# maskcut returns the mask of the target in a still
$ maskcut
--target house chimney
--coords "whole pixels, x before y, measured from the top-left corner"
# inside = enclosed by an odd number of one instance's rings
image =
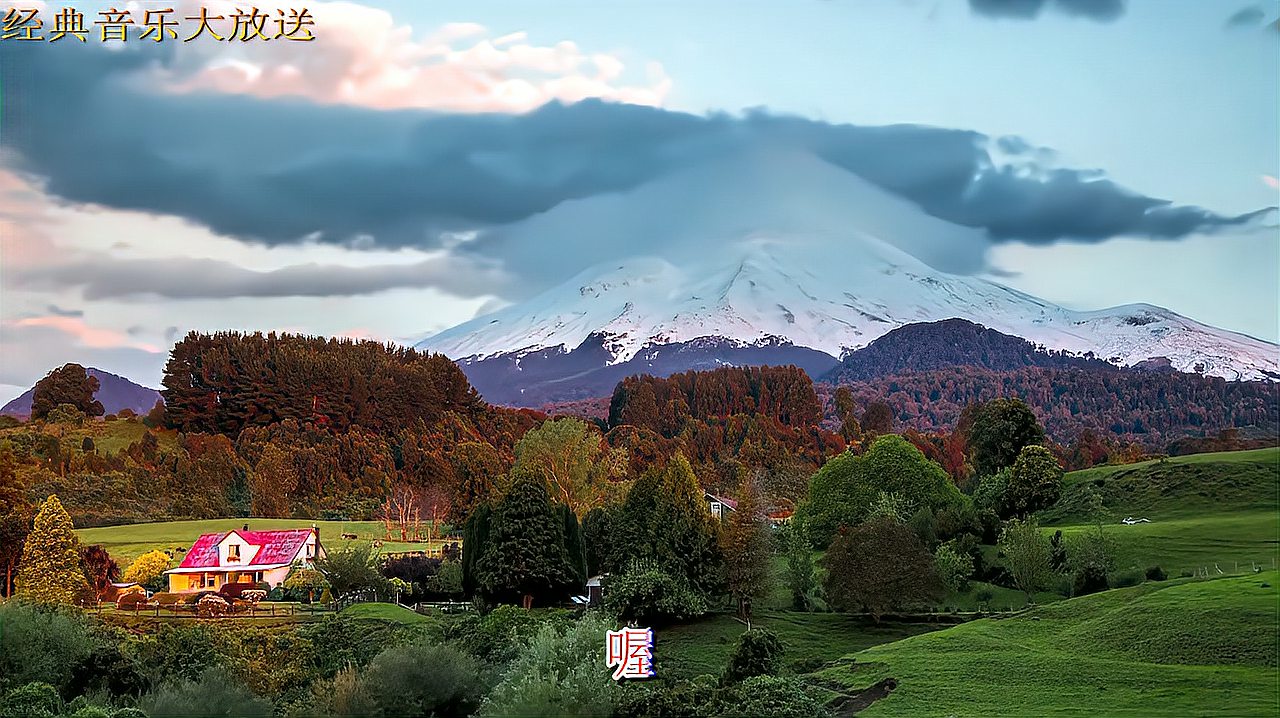
[[[249,529],[249,527],[247,523],[246,522],[243,526],[242,530],[244,531],[248,531]]]

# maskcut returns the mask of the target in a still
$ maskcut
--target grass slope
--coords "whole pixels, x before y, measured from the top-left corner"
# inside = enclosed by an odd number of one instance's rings
[[[1280,545],[1280,447],[1246,451],[1202,454],[1121,466],[1104,466],[1066,474],[1062,497],[1055,506],[1038,514],[1042,523],[1069,536],[1088,530],[1091,519],[1087,503],[1091,494],[1101,496],[1106,515],[1105,528],[1115,542],[1118,571],[1139,569],[1158,564],[1173,576],[1206,568],[1216,574],[1215,565],[1223,572],[1250,571],[1254,565],[1276,569]],[[1129,516],[1149,519],[1151,523],[1124,525],[1119,520]]]
[[[339,537],[342,533],[354,534],[363,542],[385,537],[384,524],[374,521],[315,521],[303,519],[253,519],[231,518],[224,519],[176,521],[81,529],[76,531],[84,544],[102,544],[122,568],[138,556],[152,550],[166,550],[178,547],[189,548],[196,538],[203,533],[221,532],[239,528],[246,524],[254,530],[305,528],[315,525],[321,529],[321,542],[329,550],[345,548],[354,542]],[[416,550],[425,548],[426,543],[383,542],[384,551]]]
[[[1269,571],[1259,575],[1150,583],[1064,601],[1001,620],[986,619],[860,651],[845,662],[815,676],[822,683],[860,690],[890,676],[899,680],[897,689],[860,716],[1169,716],[1275,716],[1280,709],[1280,678],[1276,637],[1280,627],[1280,573]]]
[[[349,606],[343,609],[340,614],[349,618],[382,621],[402,625],[409,625],[430,622],[430,618],[398,605],[387,603],[364,603]]]

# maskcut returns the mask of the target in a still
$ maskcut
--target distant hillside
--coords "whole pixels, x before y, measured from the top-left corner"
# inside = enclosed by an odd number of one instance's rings
[[[847,354],[839,365],[825,375],[824,380],[834,383],[844,383],[867,380],[908,371],[924,371],[961,366],[977,367],[994,370],[1010,370],[1028,367],[1117,369],[1114,365],[1087,355],[1083,357],[1057,351],[1047,351],[1024,339],[997,331],[963,319],[954,318],[935,322],[909,324],[893,330],[861,349]]]
[[[1131,439],[1152,447],[1164,447],[1168,442],[1182,437],[1215,435],[1225,429],[1238,428],[1242,437],[1274,436],[1280,427],[1280,393],[1273,382],[1235,381],[1184,373],[1127,369],[1059,368],[1032,366],[1009,370],[994,370],[981,367],[955,366],[923,371],[906,371],[865,380],[840,382],[850,388],[859,407],[882,400],[893,410],[897,429],[913,428],[925,432],[946,432],[954,428],[965,406],[1001,397],[1019,397],[1030,405],[1052,440],[1068,444],[1084,429]],[[833,391],[829,385],[820,385],[828,417],[834,416]]]
[[[154,407],[155,403],[162,400],[159,391],[140,385],[120,376],[94,368],[87,368],[85,372],[98,379],[100,386],[94,397],[103,405],[106,414],[117,413],[126,408],[143,415]],[[0,415],[13,416],[25,420],[30,416],[34,386],[0,408]]]

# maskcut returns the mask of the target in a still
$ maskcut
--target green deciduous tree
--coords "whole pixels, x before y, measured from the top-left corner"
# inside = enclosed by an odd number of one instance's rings
[[[887,517],[878,517],[854,527],[843,529],[832,543],[823,560],[827,569],[826,594],[832,606],[845,611],[866,611],[877,621],[888,610],[929,603],[940,594],[941,586],[932,556],[910,528]]]
[[[584,515],[591,509],[602,505],[620,490],[612,479],[625,475],[627,453],[623,450],[610,450],[597,431],[579,418],[562,418],[545,421],[542,425],[527,432],[516,445],[514,471],[533,471],[546,479],[550,496],[554,502],[567,504],[577,515]]]
[[[785,572],[787,586],[791,594],[793,609],[800,611],[806,611],[812,609],[812,594],[817,585],[817,581],[813,558],[813,552],[794,521],[783,524],[780,530],[781,540],[787,563]]]
[[[975,471],[980,476],[991,475],[1002,469],[1013,465],[1023,447],[1042,442],[1045,435],[1042,427],[1026,403],[1016,398],[1000,398],[987,402],[978,409],[969,432],[968,442]]]
[[[81,565],[83,549],[74,531],[71,519],[55,494],[47,498],[38,511],[26,540],[17,581],[17,595],[29,601],[51,604],[75,604],[86,598],[91,592]]]
[[[1035,445],[1023,446],[1009,473],[1007,485],[1003,494],[1003,507],[1013,515],[1025,516],[1053,505],[1060,497],[1062,489],[1063,471],[1057,460],[1046,447]]]
[[[328,583],[334,597],[341,598],[348,595],[365,591],[372,591],[379,596],[386,596],[388,592],[388,585],[380,570],[381,561],[370,543],[361,542],[340,550],[329,551],[315,560],[315,567]]]
[[[958,551],[951,542],[938,546],[934,553],[935,563],[939,577],[943,584],[949,591],[962,592],[967,589],[969,580],[974,570],[974,559],[968,552]]]
[[[999,547],[1005,558],[1016,586],[1026,594],[1028,602],[1034,602],[1034,593],[1048,587],[1048,582],[1052,575],[1050,542],[1040,531],[1037,523],[1033,520],[1010,519],[1001,532]]]
[[[826,547],[840,526],[853,526],[863,521],[883,494],[891,494],[895,497],[890,503],[900,507],[940,509],[959,506],[968,501],[959,492],[939,465],[926,458],[920,450],[900,436],[886,435],[876,439],[865,454],[858,456],[846,452],[828,461],[812,478],[807,499],[796,513],[811,544],[816,547]]]
[[[69,404],[87,416],[103,416],[104,406],[93,397],[100,387],[98,379],[87,374],[84,368],[78,364],[70,363],[52,371],[37,383],[33,389],[31,419],[38,420],[46,418],[50,412],[60,405]]]
[[[500,476],[506,472],[506,467],[496,449],[489,444],[480,442],[463,442],[449,454],[455,477],[455,489],[451,501],[451,520],[458,524],[464,522],[479,504],[486,501],[496,501],[500,498],[497,487]]]

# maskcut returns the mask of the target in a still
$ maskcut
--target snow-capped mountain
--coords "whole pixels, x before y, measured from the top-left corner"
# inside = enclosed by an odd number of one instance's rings
[[[432,336],[417,346],[454,357],[490,401],[530,404],[607,393],[618,379],[630,373],[664,373],[725,363],[797,363],[814,374],[898,326],[959,317],[1057,350],[1092,354],[1124,367],[1164,356],[1175,369],[1237,379],[1280,378],[1280,346],[1205,325],[1159,307],[1139,303],[1089,312],[1072,311],[980,277],[939,271],[901,247],[928,247],[930,242],[985,242],[969,230],[933,218],[912,205],[818,159],[788,155],[746,158],[691,171],[607,200],[607,212],[587,201],[552,210],[530,232],[572,231],[583,237],[607,237],[611,226],[624,235],[656,212],[685,218],[672,233],[638,244],[632,257],[599,263],[530,299]]]

